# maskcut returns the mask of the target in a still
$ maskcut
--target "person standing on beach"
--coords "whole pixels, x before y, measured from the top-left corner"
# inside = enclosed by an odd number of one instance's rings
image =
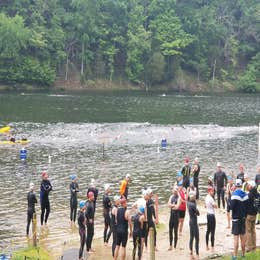
[[[199,199],[199,189],[198,184],[199,186],[199,181],[200,167],[201,169],[198,158],[196,157],[194,161],[193,169],[192,170],[192,174],[194,186],[195,186],[197,191],[196,195],[196,199]]]
[[[189,164],[189,158],[185,158],[184,162],[184,166],[182,168],[181,172],[183,176],[183,187],[187,189],[189,185],[190,176],[191,172],[191,168]]]
[[[104,226],[104,232],[103,234],[104,244],[107,245],[112,232],[111,227],[111,222],[110,213],[112,205],[109,195],[110,193],[110,186],[109,184],[105,184],[104,187],[105,192],[103,196],[103,208]],[[108,231],[109,228],[109,233]]]
[[[76,219],[77,207],[78,202],[77,198],[77,194],[79,191],[79,187],[77,181],[77,176],[75,175],[71,175],[70,178],[71,178],[70,191],[70,217],[71,223],[75,223]]]
[[[95,197],[93,192],[91,191],[87,193],[88,200],[86,203],[86,208],[85,213],[87,230],[86,245],[87,251],[88,253],[92,253],[96,251],[92,248],[92,242],[94,234],[94,220],[95,208],[94,203]]]
[[[240,171],[238,175],[237,174],[237,179],[241,179],[243,184],[244,182],[244,178],[245,172],[244,171],[245,169],[243,164],[241,163],[239,166],[239,171]]]
[[[196,195],[196,199],[197,197],[197,189],[194,185],[193,180],[193,178],[190,178],[189,184],[190,183],[188,188],[187,189],[187,193],[188,195],[191,191],[195,193]],[[189,198],[188,199],[189,201]]]
[[[232,233],[234,236],[234,250],[232,258],[232,260],[237,260],[238,249],[239,245],[239,237],[241,241],[242,255],[243,258],[245,256],[246,236],[246,219],[248,203],[248,196],[242,189],[242,180],[240,179],[236,179],[235,186],[236,186],[236,190],[232,193],[231,200],[231,205],[230,205],[232,212]]]
[[[78,213],[78,224],[79,228],[80,242],[79,256],[79,260],[83,260],[83,253],[86,240],[86,225],[85,210],[86,202],[84,201],[80,201],[79,206],[80,209]]]
[[[113,236],[112,251],[112,255],[114,258],[115,247],[116,249],[117,235],[117,214],[118,208],[120,204],[120,196],[116,196],[118,195],[114,196],[114,203],[113,207],[111,211],[111,228]]]
[[[87,191],[87,197],[89,192],[93,192],[94,196],[93,205],[94,203],[94,213],[96,209],[96,203],[99,191],[98,190],[96,187],[95,179],[91,179],[90,185]]]
[[[197,260],[199,257],[199,229],[197,220],[197,216],[201,215],[200,214],[197,208],[196,201],[196,195],[194,192],[190,192],[189,196],[190,200],[187,203],[188,210],[190,218],[189,222],[190,232],[190,239],[189,243],[190,255],[193,256],[193,241],[195,238],[195,246],[196,256]]]
[[[260,195],[260,166],[258,166],[257,173],[255,177],[255,181],[257,190]],[[260,213],[258,212],[257,217],[256,224],[257,226],[260,222]]]
[[[122,180],[120,187],[119,193],[120,193],[121,198],[123,198],[123,197],[127,199],[128,197],[128,188],[131,177],[130,174],[126,174],[126,176],[124,180]]]
[[[217,208],[217,206],[213,197],[214,197],[214,190],[213,188],[209,188],[208,191],[208,193],[205,199],[205,204],[207,211],[207,222],[206,241],[206,247],[208,251],[209,249],[208,243],[209,241],[209,236],[211,233],[211,248],[214,249],[215,235],[216,223],[215,212],[215,208]]]
[[[232,193],[233,193],[235,189],[235,185],[233,181],[233,177],[230,175],[226,178],[228,178],[228,180],[226,192],[226,196],[227,210],[227,223],[228,221],[227,229],[230,229],[230,225],[231,219],[230,214],[231,208],[230,210],[230,205]]]
[[[219,207],[220,209],[220,198],[222,201],[222,205],[224,210],[225,208],[225,192],[227,181],[227,177],[225,173],[225,172],[222,171],[222,167],[220,162],[218,162],[217,165],[217,171],[214,175],[214,183],[216,188],[217,194],[218,209]]]
[[[117,211],[116,222],[117,220],[117,241],[115,250],[114,255],[114,260],[118,260],[120,245],[122,248],[121,260],[125,260],[126,258],[126,247],[128,239],[128,227],[130,227],[130,237],[132,237],[132,225],[130,213],[127,209],[127,202],[126,198],[121,198],[120,202],[121,206]]]
[[[52,186],[49,180],[48,179],[48,173],[44,171],[41,176],[42,176],[42,180],[40,188],[40,194],[41,212],[41,225],[43,225],[43,221],[46,225],[49,216],[50,210],[49,193],[52,189]],[[45,211],[46,209],[46,213],[45,215]]]
[[[174,186],[172,190],[172,194],[169,199],[168,204],[168,205],[170,209],[169,231],[169,234],[170,246],[168,250],[170,251],[172,250],[173,236],[173,229],[174,231],[174,249],[176,249],[178,239],[178,235],[179,217],[179,207],[181,203],[181,201],[178,194],[178,187],[176,186]]]
[[[33,214],[35,213],[35,205],[37,202],[36,196],[34,190],[34,184],[32,183],[30,183],[30,189],[28,193],[27,194],[28,209],[27,212],[27,223],[26,234],[28,237],[29,233],[30,224],[33,218]]]
[[[179,235],[181,236],[182,234],[183,226],[186,210],[186,202],[187,200],[186,191],[183,187],[183,182],[181,181],[177,183],[178,187],[178,195],[180,199],[179,213]]]

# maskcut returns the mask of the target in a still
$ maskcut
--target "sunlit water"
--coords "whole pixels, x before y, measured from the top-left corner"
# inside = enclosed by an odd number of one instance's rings
[[[0,115],[3,121],[9,122],[16,131],[17,137],[25,135],[32,141],[27,147],[28,157],[27,162],[20,162],[19,157],[20,145],[0,145],[0,175],[1,179],[0,206],[0,249],[8,251],[25,242],[26,214],[27,203],[26,195],[30,181],[36,184],[36,192],[39,199],[40,174],[42,170],[47,170],[54,188],[50,196],[51,204],[50,222],[48,240],[64,239],[64,228],[68,226],[69,214],[69,174],[77,174],[80,188],[79,199],[85,199],[85,193],[91,178],[95,179],[100,192],[97,213],[97,222],[102,223],[101,208],[101,201],[104,183],[111,183],[112,195],[118,192],[120,182],[128,172],[132,175],[130,187],[130,203],[139,197],[141,189],[146,185],[151,187],[158,194],[160,203],[165,205],[171,192],[171,187],[176,177],[176,173],[182,166],[184,157],[189,156],[192,160],[198,156],[202,166],[200,184],[201,195],[206,195],[206,178],[214,173],[217,161],[221,161],[227,174],[237,172],[239,163],[243,162],[251,176],[255,176],[258,154],[258,124],[260,117],[259,96],[216,97],[206,96],[197,97],[181,96],[139,95],[118,94],[50,95],[44,94],[22,95],[12,94],[8,95],[0,95]],[[168,142],[167,151],[159,151],[160,141],[165,137]],[[36,210],[40,215],[39,205]]]

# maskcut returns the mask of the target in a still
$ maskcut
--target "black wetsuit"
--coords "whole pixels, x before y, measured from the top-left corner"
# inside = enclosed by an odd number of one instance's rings
[[[75,222],[76,218],[77,206],[78,202],[77,197],[77,192],[79,192],[79,188],[78,183],[74,182],[73,181],[70,185],[70,195],[71,193],[70,200],[70,220]]]
[[[86,232],[85,221],[85,217],[84,212],[80,211],[78,213],[78,223],[79,229],[80,241],[79,258],[80,259],[81,259],[83,255],[84,247],[86,239]]]
[[[245,180],[244,179],[244,174],[245,173],[241,172],[237,175],[237,179],[241,179],[241,180],[243,184]]]
[[[136,250],[138,247],[138,259],[140,260],[142,255],[142,246],[143,228],[142,229],[141,224],[140,220],[141,214],[139,213],[135,215],[133,219],[134,220],[133,235],[133,260],[135,259],[136,254]]]
[[[122,245],[122,247],[126,247],[128,238],[128,220],[125,219],[125,214],[127,209],[122,207],[120,207],[119,209],[118,207],[117,218],[117,240],[116,245],[118,246]]]
[[[29,230],[30,224],[33,218],[33,214],[35,213],[35,205],[37,202],[36,196],[34,192],[33,191],[29,191],[31,192],[28,192],[27,197],[28,204],[27,217],[27,225],[26,234],[29,235]]]
[[[86,204],[86,208],[85,215],[86,219],[87,231],[86,246],[88,252],[91,248],[93,238],[94,234],[94,216],[95,210],[94,205],[94,201],[87,201]]]
[[[199,181],[200,165],[198,163],[197,165],[198,169],[193,172],[193,180],[194,186],[195,186],[197,190],[196,195],[196,199],[199,199],[199,189],[198,185]]]
[[[183,176],[183,187],[185,187],[187,189],[189,186],[189,181],[190,183],[189,178],[190,180],[191,167],[188,165],[184,165],[181,171],[181,172]]]
[[[169,232],[170,246],[172,246],[173,238],[173,229],[174,231],[174,247],[175,249],[177,245],[178,235],[179,217],[179,210],[171,209],[170,215],[169,226]],[[176,205],[178,201],[178,195],[173,195],[171,199],[171,204],[175,204]]]
[[[116,246],[117,238],[116,240],[117,236],[117,225],[116,216],[113,214],[112,213],[113,209],[112,208],[111,213],[111,230],[113,234],[112,252],[112,256],[114,257],[114,253]],[[115,207],[115,208],[119,208],[115,205],[114,204],[113,208]]]
[[[192,201],[188,201],[187,204],[188,209],[190,218],[189,224],[190,228],[190,235],[189,248],[191,252],[193,249],[193,241],[195,237],[195,246],[196,254],[199,255],[199,230],[197,220],[197,216],[199,215],[199,211],[197,209],[196,203]]]
[[[94,202],[93,200],[94,204],[94,212],[96,209],[96,203],[98,195],[98,189],[94,187],[89,187],[87,191],[87,197],[89,192],[93,192],[94,194]]]
[[[214,176],[214,183],[217,190],[217,194],[218,208],[220,208],[220,199],[221,197],[223,207],[225,210],[225,187],[227,183],[227,177],[225,173],[226,172],[221,171],[220,172],[216,172]]]
[[[145,245],[147,248],[147,243],[148,239],[149,229],[152,228],[154,229],[154,244],[156,248],[156,235],[157,235],[155,223],[154,224],[153,218],[156,218],[154,205],[154,201],[151,199],[150,199],[146,202],[147,216],[147,222],[146,227],[147,229],[145,233]]]
[[[104,194],[103,197],[103,207],[104,225],[105,225],[104,230],[103,236],[104,240],[104,242],[108,243],[110,237],[112,232],[111,227],[111,221],[110,217],[111,205],[112,207],[110,197],[106,194]],[[109,227],[109,232],[107,232],[108,230]]]
[[[48,218],[50,211],[49,195],[49,193],[52,189],[52,186],[49,180],[42,180],[41,184],[40,193],[41,211],[41,225],[43,225],[43,222],[47,223]],[[45,210],[46,210],[46,214],[45,214]],[[45,216],[45,220],[44,218],[44,214]]]
[[[260,173],[258,174],[256,174],[255,179],[256,186],[258,187],[259,184],[260,186]]]

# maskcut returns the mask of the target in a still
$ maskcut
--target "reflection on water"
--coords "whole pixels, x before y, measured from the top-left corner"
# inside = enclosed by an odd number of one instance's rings
[[[78,237],[77,231],[72,232],[69,226],[69,175],[74,173],[78,174],[80,188],[79,199],[85,199],[85,193],[91,178],[95,178],[100,192],[97,214],[97,223],[102,223],[101,204],[104,183],[110,183],[113,195],[118,191],[120,180],[129,172],[132,176],[132,182],[130,188],[130,199],[132,203],[140,195],[140,191],[146,185],[151,186],[158,195],[161,204],[165,204],[171,192],[171,187],[175,179],[176,172],[181,168],[184,156],[188,156],[192,159],[199,157],[202,166],[201,179],[201,194],[205,194],[206,188],[206,177],[214,173],[217,160],[221,161],[226,172],[237,171],[239,162],[244,162],[250,174],[254,175],[257,156],[257,134],[258,128],[254,126],[240,127],[223,127],[215,125],[157,125],[145,123],[117,123],[107,124],[84,123],[80,124],[68,123],[49,124],[35,123],[12,123],[20,132],[30,133],[29,138],[32,142],[27,146],[28,154],[28,160],[24,162],[19,161],[19,154],[20,146],[0,146],[1,201],[0,208],[0,248],[5,249],[14,247],[25,242],[26,212],[26,193],[30,182],[35,182],[37,194],[39,200],[40,173],[43,169],[47,170],[54,188],[50,196],[51,202],[51,209],[49,229],[44,229],[39,233],[43,244],[48,236],[48,247],[56,246],[57,239],[65,240]],[[167,137],[168,146],[166,151],[158,153],[158,146],[162,137]],[[106,144],[103,158],[102,143]],[[37,211],[39,216],[40,210],[38,204]]]

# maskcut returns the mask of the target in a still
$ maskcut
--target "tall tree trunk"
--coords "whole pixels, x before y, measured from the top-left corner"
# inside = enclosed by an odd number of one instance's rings
[[[81,65],[81,76],[85,75],[84,74],[84,46],[85,48],[84,43],[82,40],[82,50]]]
[[[69,54],[67,53],[66,63],[65,74],[65,81],[69,80],[68,79],[68,75],[69,65]]]
[[[215,78],[216,64],[216,58],[214,61],[213,67],[212,80],[214,86]]]

